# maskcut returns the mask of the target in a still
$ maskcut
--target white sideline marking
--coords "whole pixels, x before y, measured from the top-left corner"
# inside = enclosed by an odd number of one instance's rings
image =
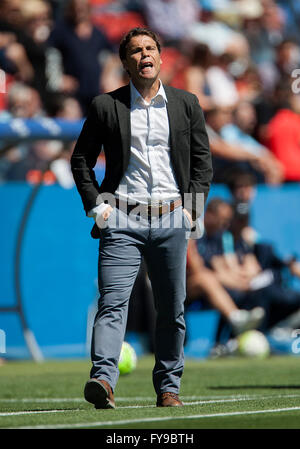
[[[73,411],[75,410],[65,410],[59,409],[57,410],[52,410],[28,411],[10,412],[6,412],[0,413],[0,417],[5,416],[15,416],[19,415],[36,414],[53,413],[57,413],[69,411]],[[79,411],[78,408],[76,411]]]
[[[15,398],[0,398],[0,402],[9,403],[26,403],[30,402],[37,403],[45,403],[50,402],[48,403],[67,402],[82,402],[86,401],[82,398],[23,398],[19,399]]]
[[[82,396],[81,398],[24,398],[20,399],[14,398],[0,398],[0,402],[12,403],[16,402],[17,403],[24,402],[22,403],[31,402],[38,402],[42,403],[47,402],[54,402],[52,403],[61,402],[85,402],[85,400]],[[146,401],[155,401],[155,395],[147,397],[115,397],[116,402],[126,402],[135,401],[139,402]],[[215,399],[228,398],[235,397],[239,397],[239,395],[233,395],[229,396],[183,396],[182,399],[185,400],[194,400]],[[241,397],[245,397],[242,394]]]
[[[260,399],[258,400],[265,400],[274,398],[278,399],[283,398],[299,398],[300,396],[299,394],[290,394],[288,395],[272,395],[262,396],[258,395],[248,396],[247,395],[228,399],[222,399],[203,401],[204,400],[188,402],[184,402],[184,405],[194,405],[213,404],[222,403],[235,402],[248,401]]]
[[[275,395],[277,394],[265,396],[254,395],[246,395],[204,396],[181,396],[182,401],[193,401],[191,404],[197,404],[194,401],[202,401],[205,403],[209,403],[209,400],[219,400],[223,401],[228,399],[241,400],[269,398],[295,398],[300,397],[300,394],[287,394]],[[19,398],[21,399],[13,398],[0,398],[0,402],[9,403],[26,403],[30,402],[37,403],[42,403],[73,402],[86,402],[84,398]],[[150,397],[115,397],[116,402],[149,401],[155,401],[155,395]],[[123,407],[136,407],[134,406],[120,406]],[[185,402],[186,406],[190,403]]]
[[[189,402],[184,402],[184,405],[198,405],[215,404],[219,403],[220,404],[225,403],[247,401],[258,400],[264,400],[276,398],[296,398],[300,397],[300,394],[290,394],[286,395],[273,395],[261,396],[259,395],[232,397],[228,399],[204,400]],[[8,416],[27,415],[41,413],[50,413],[69,412],[73,412],[74,410],[71,409],[60,409],[56,410],[48,410],[34,411],[26,410],[28,411],[8,412],[4,412],[0,413],[0,417],[3,416]],[[137,405],[121,406],[117,409],[128,409],[149,408],[153,408],[157,405]],[[29,401],[29,398],[25,398],[25,399]],[[40,399],[44,402],[44,398]],[[81,411],[77,409],[75,411]],[[188,396],[184,398],[189,398]]]
[[[40,426],[31,426],[13,427],[13,429],[66,429],[75,428],[94,427],[113,426],[131,424],[137,423],[169,421],[176,420],[198,419],[218,417],[240,416],[244,415],[259,414],[276,413],[293,411],[300,410],[300,407],[288,407],[290,408],[285,408],[262,410],[241,411],[237,412],[216,413],[212,414],[203,414],[183,416],[169,416],[163,417],[143,418],[139,419],[99,422],[81,423],[53,425]]]

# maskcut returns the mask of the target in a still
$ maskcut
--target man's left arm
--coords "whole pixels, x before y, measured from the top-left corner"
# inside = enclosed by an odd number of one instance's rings
[[[208,137],[205,126],[205,122],[203,112],[196,96],[193,96],[192,112],[190,121],[191,127],[191,131],[190,135],[191,139],[190,146],[190,178],[189,191],[192,195],[192,215],[194,221],[196,219],[202,214],[205,203],[207,199],[213,175],[211,154],[210,150]]]

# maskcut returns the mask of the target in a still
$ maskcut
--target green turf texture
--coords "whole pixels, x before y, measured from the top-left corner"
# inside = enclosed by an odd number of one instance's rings
[[[169,408],[155,408],[156,399],[152,384],[153,356],[139,358],[137,368],[133,373],[120,377],[115,393],[117,409],[113,410],[95,410],[92,405],[83,400],[83,390],[91,366],[89,360],[71,361],[48,361],[38,364],[28,361],[19,362],[7,361],[0,368],[0,428],[7,428],[61,428],[77,428],[135,429],[300,429],[300,358],[295,356],[283,357],[271,357],[265,360],[234,358],[201,361],[187,360],[181,388],[181,396],[184,402],[190,404],[183,407]],[[49,413],[35,413],[4,416],[4,413],[13,413],[23,411],[49,411]],[[285,410],[278,413],[278,409],[294,408],[298,406],[299,410]],[[265,410],[276,410],[276,412],[256,413]],[[203,415],[219,414],[219,416],[202,417]],[[250,411],[255,413],[245,414]]]

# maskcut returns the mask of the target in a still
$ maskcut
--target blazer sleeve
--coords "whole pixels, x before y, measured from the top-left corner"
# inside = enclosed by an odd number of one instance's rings
[[[99,194],[99,185],[96,179],[94,170],[93,169],[95,166],[102,147],[101,128],[101,122],[98,117],[98,113],[96,103],[96,99],[94,99],[90,107],[89,112],[85,121],[83,127],[76,144],[71,159],[71,168],[76,186],[81,197],[86,214],[97,205],[97,198]]]
[[[208,136],[206,130],[203,112],[198,101],[197,97],[193,95],[193,99],[191,120],[191,124],[190,171],[190,180],[189,191],[192,195],[192,211],[193,219],[197,218],[202,214],[208,195],[213,175],[211,152],[210,151]]]

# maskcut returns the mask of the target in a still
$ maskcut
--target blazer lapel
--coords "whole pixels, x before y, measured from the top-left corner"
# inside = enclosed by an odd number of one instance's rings
[[[167,98],[167,109],[169,121],[170,137],[170,150],[171,148],[170,154],[173,167],[176,173],[178,162],[177,164],[178,158],[178,154],[176,142],[176,130],[180,129],[181,123],[181,117],[180,113],[181,109],[178,104],[177,98],[173,93],[171,89],[168,88],[168,86],[164,86]]]
[[[117,113],[120,132],[122,149],[123,161],[123,174],[126,170],[129,162],[130,155],[131,139],[130,110],[131,107],[130,102],[130,87],[129,85],[124,88],[121,95],[115,99]]]

